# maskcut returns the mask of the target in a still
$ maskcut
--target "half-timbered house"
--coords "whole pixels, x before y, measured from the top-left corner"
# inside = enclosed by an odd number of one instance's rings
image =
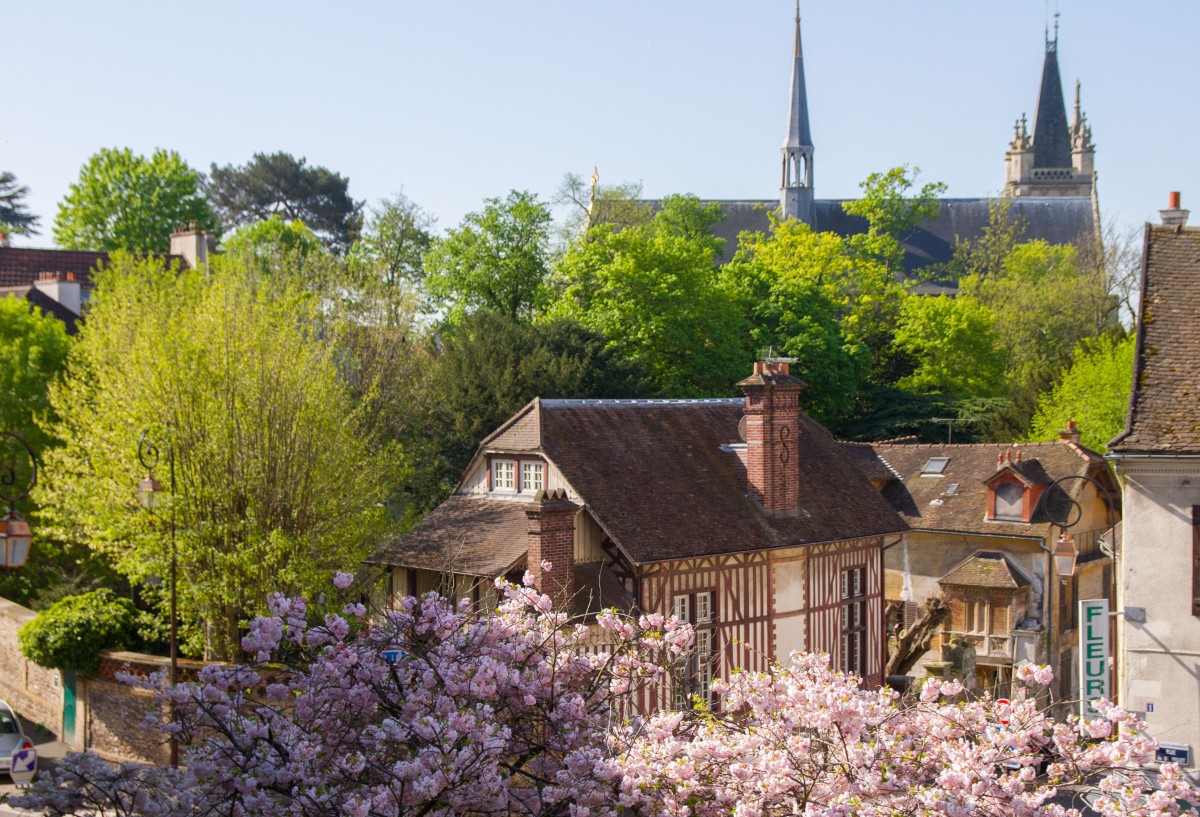
[[[883,617],[883,549],[906,525],[838,447],[830,433],[800,410],[801,383],[782,361],[762,361],[740,385],[744,398],[692,400],[534,400],[483,441],[454,493],[410,533],[387,545],[371,561],[387,566],[391,597],[434,590],[483,596],[495,576],[519,577],[528,568],[543,589],[580,614],[610,606],[676,615],[694,624],[698,633],[689,686],[678,691],[708,698],[711,678],[737,668],[758,669],[797,650],[828,652],[836,666],[859,673],[868,685],[881,684],[885,651]],[[550,573],[542,573],[542,560],[553,563]]]

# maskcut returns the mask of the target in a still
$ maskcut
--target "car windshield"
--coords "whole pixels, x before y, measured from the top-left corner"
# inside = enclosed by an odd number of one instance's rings
[[[12,712],[4,709],[0,709],[0,735],[7,734],[20,734],[20,729],[16,719]]]

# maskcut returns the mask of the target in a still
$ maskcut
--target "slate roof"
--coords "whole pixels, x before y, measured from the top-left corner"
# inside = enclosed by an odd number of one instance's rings
[[[1169,227],[1146,225],[1139,318],[1133,385],[1125,430],[1108,444],[1112,453],[1155,453],[1200,454],[1200,227]]]
[[[904,530],[905,524],[848,458],[826,429],[806,416],[801,417],[795,460],[800,471],[800,514],[792,518],[766,517],[747,495],[743,464],[729,444],[739,444],[738,423],[744,413],[743,399],[706,400],[535,400],[486,440],[479,450],[499,448],[540,452],[559,469],[599,523],[633,562],[642,563],[850,539]],[[486,498],[476,499],[455,495],[428,516],[415,530],[385,548],[373,561],[442,569],[446,553],[457,547],[463,572],[482,575],[526,550],[522,503]]]
[[[903,242],[905,271],[910,274],[926,266],[950,262],[958,241],[978,238],[989,222],[992,199],[948,199],[940,199],[940,215],[935,219],[921,224]],[[1053,244],[1084,244],[1094,239],[1097,234],[1092,198],[1088,197],[1019,197],[1008,200],[1010,214],[1025,225],[1024,239],[1029,240],[1041,239]],[[769,228],[769,213],[779,208],[778,198],[765,200],[718,200],[726,217],[713,227],[714,234],[725,241],[721,261],[729,261],[737,251],[739,233],[747,231],[766,232]],[[814,201],[814,230],[835,232],[843,237],[865,233],[868,225],[865,219],[846,214],[842,206],[846,200],[822,199]],[[659,202],[647,202],[653,207]]]
[[[1047,45],[1037,111],[1035,117],[1033,140],[1034,168],[1072,168],[1071,142],[1057,58],[1057,41],[1047,43]]]
[[[851,451],[855,462],[862,462],[862,449],[870,450],[900,475],[884,487],[882,494],[914,530],[960,531],[986,535],[1013,536],[1043,538],[1049,535],[1046,513],[1040,513],[1031,524],[986,520],[988,492],[986,483],[999,469],[998,456],[1007,446],[988,444],[915,444],[901,443],[841,443],[842,449]],[[1075,444],[1055,442],[1021,444],[1022,462],[1006,463],[1037,484],[1044,484],[1067,475],[1103,476],[1107,471],[1102,455]],[[921,476],[926,464],[932,457],[947,457],[948,462],[941,476]],[[1072,496],[1084,484],[1080,481],[1070,481],[1054,491],[1066,490]],[[1063,496],[1057,493],[1046,502],[1063,502]],[[1060,505],[1050,505],[1052,512],[1061,518]],[[952,494],[948,493],[951,485],[958,485]]]
[[[957,565],[938,581],[939,584],[954,586],[976,587],[1002,589],[1017,589],[1031,584],[1003,554],[996,552],[978,552]]]

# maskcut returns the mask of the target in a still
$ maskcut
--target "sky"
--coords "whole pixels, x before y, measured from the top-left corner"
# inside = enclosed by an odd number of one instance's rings
[[[528,189],[548,200],[567,171],[588,177],[596,166],[602,183],[639,182],[646,197],[689,192],[704,198],[771,198],[777,196],[792,53],[794,4],[789,0],[573,0],[329,2],[26,2],[5,0],[0,18],[9,77],[0,104],[0,166],[31,188],[27,206],[42,218],[41,234],[14,244],[52,247],[51,226],[58,204],[88,157],[102,147],[173,148],[196,169],[247,162],[255,152],[286,151],[349,177],[351,195],[370,203],[400,191],[436,216],[441,230],[511,189]],[[949,196],[976,197],[999,192],[1014,119],[1035,113],[1051,0],[808,0],[802,4],[803,42],[814,144],[814,188],[819,199],[853,197],[867,174],[903,164],[919,166],[922,180],[944,182]],[[1094,135],[1102,218],[1126,231],[1158,216],[1173,189],[1200,215],[1200,1],[1060,0],[1059,61],[1069,106],[1076,78]]]

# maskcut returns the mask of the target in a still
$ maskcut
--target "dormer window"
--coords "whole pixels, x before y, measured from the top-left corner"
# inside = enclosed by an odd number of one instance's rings
[[[515,492],[517,488],[516,481],[516,464],[514,460],[496,459],[492,461],[492,490],[499,492]]]
[[[534,493],[544,488],[544,472],[543,463],[539,461],[523,461],[521,464],[521,480],[520,489],[522,493]]]
[[[949,462],[949,457],[930,457],[921,472],[921,476],[942,476]]]
[[[995,507],[994,518],[998,521],[1011,521],[1020,522],[1024,521],[1024,499],[1025,491],[1024,486],[1016,482],[1003,482],[995,485],[994,489],[995,495]]]

